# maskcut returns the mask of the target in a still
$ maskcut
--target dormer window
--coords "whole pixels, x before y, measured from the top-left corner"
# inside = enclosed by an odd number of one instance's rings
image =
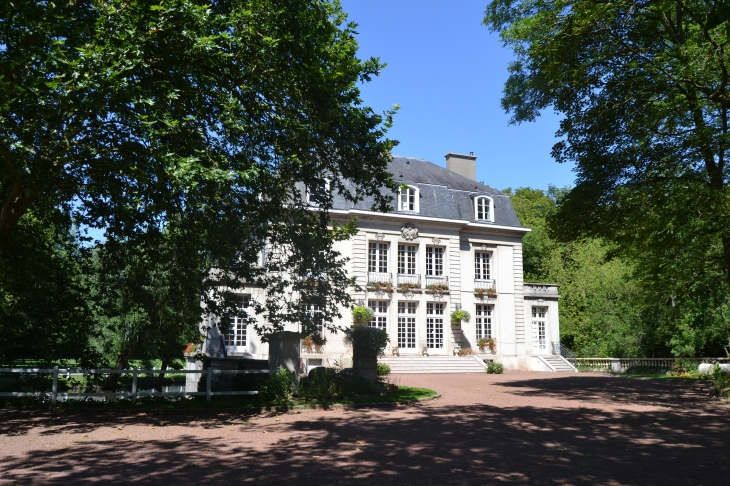
[[[415,212],[419,212],[418,201],[418,189],[413,186],[401,186],[399,195],[398,204],[398,210],[401,211]]]
[[[329,196],[330,188],[330,180],[325,178],[320,181],[319,183],[312,186],[307,186],[307,203],[313,206],[320,206],[326,201]]]
[[[493,203],[491,198],[483,196],[475,198],[475,216],[477,221],[493,221]]]

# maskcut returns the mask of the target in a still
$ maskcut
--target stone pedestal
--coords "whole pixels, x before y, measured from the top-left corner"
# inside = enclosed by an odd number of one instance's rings
[[[299,383],[300,353],[300,344],[301,336],[298,332],[285,331],[273,334],[269,339],[269,371],[274,374],[278,369],[283,368],[294,373],[296,387]]]

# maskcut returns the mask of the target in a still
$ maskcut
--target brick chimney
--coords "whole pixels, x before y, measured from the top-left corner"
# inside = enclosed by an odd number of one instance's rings
[[[468,155],[453,153],[450,152],[445,155],[446,161],[446,166],[447,170],[451,171],[470,179],[476,182],[476,162],[477,156],[474,156],[472,152]]]

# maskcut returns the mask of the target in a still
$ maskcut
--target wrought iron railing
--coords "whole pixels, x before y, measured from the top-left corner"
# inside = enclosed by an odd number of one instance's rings
[[[388,272],[368,272],[368,285],[378,283],[392,283],[392,273]]]
[[[425,279],[425,283],[427,288],[432,285],[442,285],[448,288],[448,277],[446,276],[426,276]]]
[[[569,362],[575,367],[577,367],[577,355],[564,345],[559,342],[552,342],[552,354],[561,356]]]
[[[475,279],[474,284],[474,288],[477,289],[488,289],[495,288],[495,280],[493,279]]]
[[[420,289],[421,283],[421,278],[420,274],[402,274],[398,273],[397,276],[397,285],[410,284],[408,285],[416,286]]]

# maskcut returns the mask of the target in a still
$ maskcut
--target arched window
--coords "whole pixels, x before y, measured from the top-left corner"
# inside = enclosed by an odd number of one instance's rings
[[[478,221],[493,221],[493,206],[492,199],[483,196],[481,197],[475,197],[475,219]]]
[[[400,211],[419,212],[418,189],[413,186],[402,186],[400,190],[398,202],[398,210]]]

